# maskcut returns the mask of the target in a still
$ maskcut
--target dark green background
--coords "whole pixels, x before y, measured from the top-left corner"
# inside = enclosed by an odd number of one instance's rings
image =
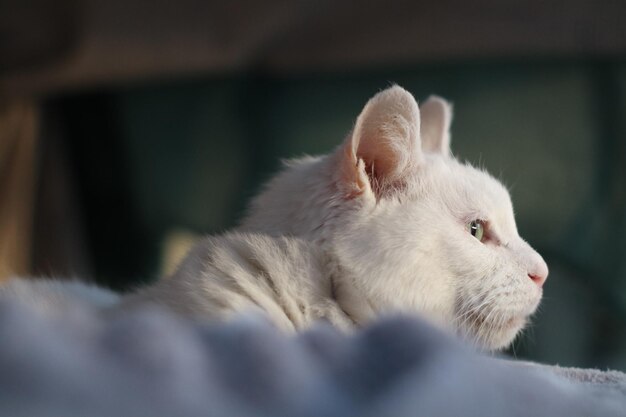
[[[512,350],[516,355],[564,365],[611,367],[626,370],[626,66],[625,62],[596,60],[545,62],[531,61],[480,63],[454,63],[354,73],[315,74],[285,78],[254,73],[161,80],[51,98],[48,105],[62,119],[96,279],[118,289],[156,277],[163,236],[178,227],[204,233],[220,232],[234,225],[242,213],[247,199],[279,166],[279,158],[328,152],[343,139],[368,97],[395,81],[422,100],[434,92],[454,102],[455,113],[452,132],[453,153],[459,157],[484,167],[510,187],[521,235],[543,254],[551,269],[542,306],[532,326]]]

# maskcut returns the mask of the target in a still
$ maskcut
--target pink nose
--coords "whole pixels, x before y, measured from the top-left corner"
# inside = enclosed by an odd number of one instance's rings
[[[535,253],[535,257],[534,261],[529,266],[527,274],[530,279],[540,288],[544,285],[549,273],[548,267],[544,260],[542,259],[540,255]]]
[[[545,282],[547,278],[547,274],[533,273],[528,273],[529,278],[537,285],[541,288]]]

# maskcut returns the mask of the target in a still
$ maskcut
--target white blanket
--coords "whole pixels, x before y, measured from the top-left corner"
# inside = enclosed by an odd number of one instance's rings
[[[125,416],[317,416],[563,416],[626,416],[626,381],[625,374],[562,370],[483,357],[459,345],[421,321],[410,318],[388,318],[350,337],[323,325],[297,336],[285,336],[258,318],[244,317],[228,324],[206,325],[183,319],[160,310],[146,309],[118,316],[103,317],[82,305],[51,316],[8,300],[0,301],[0,416],[20,417]],[[577,384],[558,374],[577,372]]]

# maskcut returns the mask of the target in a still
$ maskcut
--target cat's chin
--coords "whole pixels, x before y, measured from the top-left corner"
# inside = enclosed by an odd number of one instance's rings
[[[497,351],[505,349],[512,343],[519,333],[525,326],[527,322],[527,317],[514,317],[507,320],[503,323],[492,329],[487,340],[485,340],[484,347],[489,350]]]

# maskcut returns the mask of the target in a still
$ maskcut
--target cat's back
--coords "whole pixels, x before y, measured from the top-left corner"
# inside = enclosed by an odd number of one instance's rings
[[[263,314],[279,327],[290,331],[305,328],[318,320],[337,313],[338,307],[333,305],[331,284],[329,280],[324,254],[316,245],[299,238],[283,236],[275,237],[257,233],[243,233],[235,232],[206,238],[196,244],[174,274],[126,299],[123,305],[127,307],[148,301],[164,305],[183,314],[197,317],[215,319],[226,319],[233,314],[250,311]]]

